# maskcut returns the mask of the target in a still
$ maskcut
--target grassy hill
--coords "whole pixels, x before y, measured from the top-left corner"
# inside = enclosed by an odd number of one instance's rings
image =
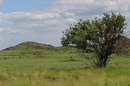
[[[76,48],[56,48],[50,45],[52,47],[43,47],[43,44],[41,44],[33,42],[26,42],[17,45],[12,48],[8,48],[0,52],[0,86],[130,86],[130,60],[129,56],[118,56],[115,54],[111,55],[111,59],[107,67],[102,69],[97,69],[92,67],[92,61],[87,60],[81,57]],[[89,57],[92,54],[88,54]],[[42,46],[42,48],[40,47],[38,46]]]
[[[40,43],[29,41],[28,42],[24,42],[19,44],[15,46],[4,49],[5,50],[12,50],[25,49],[41,49],[54,48],[54,46]]]

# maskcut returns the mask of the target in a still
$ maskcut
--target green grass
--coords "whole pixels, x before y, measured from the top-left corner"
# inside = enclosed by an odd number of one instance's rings
[[[101,69],[93,68],[92,65],[91,61],[88,61],[83,58],[82,58],[77,54],[77,50],[73,48],[57,48],[53,49],[33,50],[19,50],[1,51],[0,54],[0,86],[130,86],[130,57],[126,56],[121,56],[113,55],[110,57],[112,57],[107,67]],[[76,60],[77,61],[74,61],[68,60],[72,58]]]

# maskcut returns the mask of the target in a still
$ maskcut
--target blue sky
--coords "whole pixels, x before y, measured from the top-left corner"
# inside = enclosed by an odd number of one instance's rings
[[[34,41],[39,42],[56,46],[60,46],[60,39],[62,36],[62,31],[63,31],[68,28],[69,28],[70,25],[78,19],[91,19],[95,17],[93,16],[98,16],[105,12],[110,13],[111,11],[118,12],[119,12],[126,16],[127,22],[128,23],[127,32],[129,31],[130,13],[130,0],[0,0],[0,49],[3,49],[10,46],[13,46],[19,43],[27,41]]]

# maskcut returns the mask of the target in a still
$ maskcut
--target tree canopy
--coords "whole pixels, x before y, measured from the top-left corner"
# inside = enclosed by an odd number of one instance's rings
[[[116,44],[121,37],[123,33],[124,29],[126,29],[125,16],[121,15],[122,14],[112,12],[111,14],[107,13],[105,13],[99,17],[95,17],[95,19],[93,20],[83,20],[81,19],[79,20],[75,23],[68,29],[64,32],[63,33],[63,37],[61,38],[61,42],[63,46],[67,46],[76,47],[85,51],[86,52],[92,52],[96,54],[96,60],[94,60],[96,66],[99,67],[105,67],[107,64],[109,56],[110,55],[115,52],[117,48],[116,49]]]

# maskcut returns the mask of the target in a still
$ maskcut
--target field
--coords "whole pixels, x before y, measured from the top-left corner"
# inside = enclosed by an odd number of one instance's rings
[[[52,49],[42,49],[38,50],[32,49],[27,49],[11,50],[1,51],[0,54],[0,86],[130,86],[130,57],[128,56],[118,56],[113,54],[111,59],[107,67],[105,68],[99,69],[92,67],[92,65],[91,61],[89,61],[83,58],[78,54],[76,49],[72,48],[56,48]]]

